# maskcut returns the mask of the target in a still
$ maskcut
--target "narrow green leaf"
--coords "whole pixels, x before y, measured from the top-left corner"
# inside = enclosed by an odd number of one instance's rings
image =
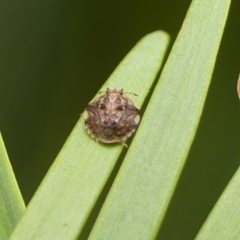
[[[155,239],[161,226],[162,222],[186,159],[196,131],[202,111],[209,84],[227,15],[230,1],[196,0],[192,3],[172,51],[146,110],[136,136],[125,158],[120,170],[106,199],[91,233],[88,239],[139,239]]]
[[[221,240],[240,239],[240,229],[239,225],[240,221],[240,166],[237,171],[229,183],[218,201],[199,232],[195,240],[210,240],[214,239]]]
[[[9,161],[8,156],[0,133],[0,239],[3,240],[8,239],[18,221],[23,214],[25,210],[25,206],[14,175],[11,165]]]
[[[19,223],[10,239],[14,240],[61,239],[75,239],[81,231],[89,215],[109,177],[123,148],[122,144],[98,144],[85,132],[83,119],[81,117],[38,190],[29,205],[25,214]],[[140,108],[153,83],[162,61],[169,39],[166,33],[159,31],[148,35],[141,40],[130,52],[106,82],[101,91],[109,87],[123,88],[128,92],[138,93],[138,97],[130,96]]]

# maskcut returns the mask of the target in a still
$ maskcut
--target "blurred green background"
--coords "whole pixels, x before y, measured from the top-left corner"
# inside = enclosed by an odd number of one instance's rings
[[[138,40],[146,34],[159,29],[164,30],[170,34],[173,43],[182,25],[186,13],[191,1],[185,0],[115,1],[48,0],[36,1],[29,0],[17,1],[1,1],[0,16],[0,28],[1,32],[0,51],[0,129],[24,199],[28,203],[85,107],[117,65]],[[239,145],[240,139],[240,105],[236,92],[236,84],[239,72],[240,46],[240,24],[239,17],[240,1],[233,1],[231,7],[203,114],[187,163],[182,175],[159,237],[163,239],[193,239],[193,238],[239,165],[240,153]]]

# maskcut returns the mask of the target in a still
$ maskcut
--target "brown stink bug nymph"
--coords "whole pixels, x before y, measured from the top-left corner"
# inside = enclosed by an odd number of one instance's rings
[[[99,141],[106,143],[122,142],[123,145],[127,146],[125,143],[126,139],[132,135],[135,131],[140,120],[139,110],[129,98],[123,95],[123,89],[111,89],[107,88],[106,92],[96,99],[90,102],[87,107],[83,114],[85,121],[85,126],[88,133],[93,138]]]

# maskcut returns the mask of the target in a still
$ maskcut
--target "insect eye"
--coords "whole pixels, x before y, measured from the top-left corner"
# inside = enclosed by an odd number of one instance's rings
[[[123,106],[119,106],[115,109],[121,111],[125,109],[125,107]]]
[[[106,108],[105,104],[99,104],[98,108],[99,107],[101,109],[106,109]]]

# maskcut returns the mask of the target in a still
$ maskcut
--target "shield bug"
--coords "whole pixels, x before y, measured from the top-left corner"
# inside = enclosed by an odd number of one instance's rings
[[[85,121],[85,126],[88,133],[91,137],[97,140],[105,143],[109,143],[120,142],[127,147],[125,143],[126,139],[132,135],[135,131],[140,120],[139,110],[130,99],[123,94],[123,89],[108,89],[99,97],[90,102],[87,107],[83,114]]]

